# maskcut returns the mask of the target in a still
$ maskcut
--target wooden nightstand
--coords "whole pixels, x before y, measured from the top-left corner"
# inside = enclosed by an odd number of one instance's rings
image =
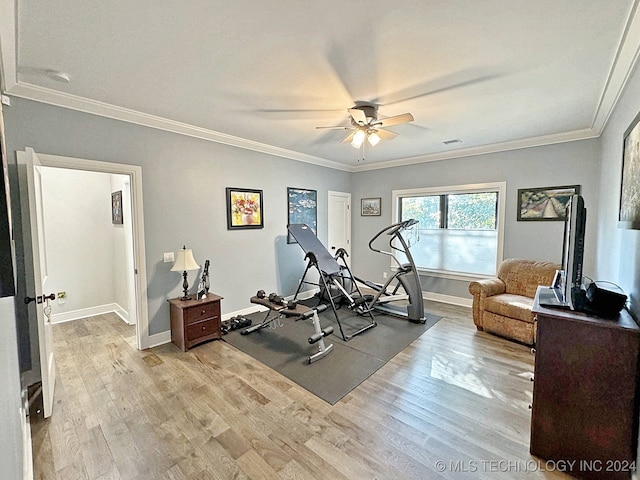
[[[221,338],[221,328],[220,301],[223,297],[210,293],[202,300],[191,299],[183,301],[178,298],[168,300],[170,304],[170,313],[171,335],[172,342],[185,352],[194,346],[209,340]]]

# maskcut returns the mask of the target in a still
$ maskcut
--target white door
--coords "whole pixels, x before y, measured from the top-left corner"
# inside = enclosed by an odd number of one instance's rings
[[[334,256],[338,249],[343,248],[350,257],[351,253],[351,194],[342,192],[328,191],[328,245],[330,253]]]
[[[27,292],[30,302],[28,308],[30,317],[34,311],[37,317],[44,417],[49,417],[52,412],[55,381],[55,361],[53,353],[53,346],[52,327],[50,319],[50,302],[54,297],[48,291],[45,298],[44,291],[48,275],[43,223],[43,212],[41,178],[41,165],[33,149],[26,148],[25,152],[18,152],[18,162],[25,170],[27,195],[21,195],[21,209],[23,221],[23,231],[25,244],[29,243],[30,235],[31,256],[25,254],[25,267],[27,271]],[[29,275],[32,268],[33,278]],[[32,265],[28,265],[32,259]]]

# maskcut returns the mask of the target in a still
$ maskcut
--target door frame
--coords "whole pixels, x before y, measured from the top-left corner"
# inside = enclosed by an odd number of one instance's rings
[[[42,166],[114,174],[125,175],[130,178],[132,224],[134,266],[135,270],[134,277],[136,313],[136,326],[137,348],[143,350],[150,347],[148,309],[145,293],[147,288],[146,263],[143,206],[142,169],[140,166],[107,162],[46,154],[35,152],[39,159]]]
[[[328,191],[327,206],[327,246],[330,250],[332,221],[329,214],[330,212],[331,197],[341,197],[347,199],[347,211],[345,217],[348,221],[348,225],[346,225],[348,233],[348,245],[347,252],[349,256],[346,260],[350,263],[349,259],[352,252],[352,227],[352,197],[351,193],[347,192],[332,191]],[[335,254],[335,251],[330,253]]]

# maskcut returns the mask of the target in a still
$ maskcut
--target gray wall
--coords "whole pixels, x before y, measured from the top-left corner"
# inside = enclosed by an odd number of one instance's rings
[[[278,292],[285,295],[293,294],[305,265],[299,245],[286,245],[287,203],[287,186],[318,190],[318,236],[325,243],[327,232],[327,190],[351,191],[351,174],[344,172],[241,149],[21,99],[13,97],[12,105],[4,110],[9,163],[15,162],[15,151],[31,146],[36,152],[142,166],[146,249],[150,335],[169,330],[169,311],[166,299],[181,295],[182,276],[170,270],[172,264],[162,262],[163,252],[176,251],[184,244],[193,249],[195,258],[202,266],[206,258],[210,260],[211,290],[223,296],[222,314],[250,307],[249,298],[259,289]],[[260,189],[264,191],[264,229],[232,231],[226,230],[225,190],[228,186]],[[190,272],[189,280],[194,289],[201,272]]]
[[[599,207],[600,215],[597,222],[598,238],[597,267],[597,279],[616,283],[621,286],[630,299],[630,305],[636,320],[640,319],[640,231],[617,228],[622,168],[623,134],[640,111],[640,74],[637,69],[630,80],[613,113],[601,138],[601,149],[600,196]]]
[[[353,221],[353,240],[354,248],[367,245],[370,238],[381,229],[396,220],[391,218],[391,190],[506,181],[507,187],[505,236],[504,241],[504,258],[524,258],[548,261],[561,262],[563,222],[516,222],[517,206],[517,190],[521,188],[580,184],[589,216],[595,218],[597,214],[598,202],[599,141],[595,139],[476,156],[393,168],[354,173],[353,182],[353,202],[355,206]],[[388,258],[365,249],[354,256],[353,264],[354,270],[359,276],[378,281],[382,281],[382,272],[389,269]],[[423,290],[440,294],[470,298],[467,281],[447,279],[424,275],[422,279]],[[585,275],[593,274],[595,266],[596,236],[596,221],[587,221],[587,229],[585,263]],[[359,204],[362,197],[382,197],[382,215],[378,217],[360,217]]]

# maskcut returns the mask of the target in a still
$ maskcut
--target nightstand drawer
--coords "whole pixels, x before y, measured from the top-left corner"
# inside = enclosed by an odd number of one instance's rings
[[[195,340],[212,335],[216,335],[219,334],[219,321],[218,317],[209,319],[188,325],[186,329],[186,333],[187,341],[191,341]]]
[[[219,302],[212,302],[208,303],[204,303],[201,305],[195,305],[190,307],[184,311],[185,323],[188,324],[194,323],[211,317],[219,317],[220,313],[220,306]]]

